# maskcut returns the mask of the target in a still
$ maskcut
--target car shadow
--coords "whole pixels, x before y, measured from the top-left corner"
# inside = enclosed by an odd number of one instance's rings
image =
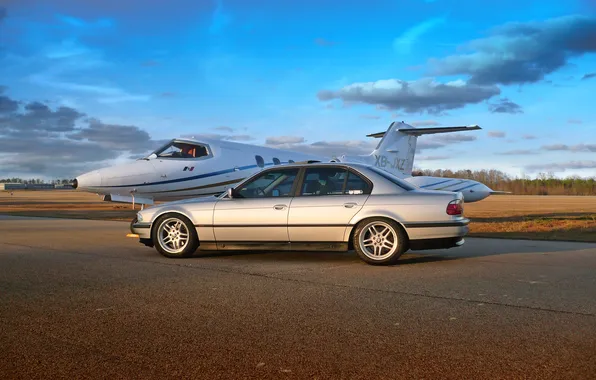
[[[575,251],[589,249],[596,249],[596,243],[566,242],[502,239],[466,238],[466,243],[460,247],[448,249],[413,251],[408,251],[404,253],[396,265],[411,265],[464,260],[490,256],[513,255],[528,255]],[[198,250],[193,257],[197,259],[203,259],[216,258],[243,262],[247,264],[269,262],[292,263],[290,262],[313,263],[317,262],[341,264],[358,263],[366,264],[358,256],[355,251],[341,252],[284,251],[202,251]]]

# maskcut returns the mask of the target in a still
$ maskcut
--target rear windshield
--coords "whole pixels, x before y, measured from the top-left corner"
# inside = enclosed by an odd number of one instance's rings
[[[390,181],[401,188],[408,191],[416,190],[418,188],[417,187],[395,176],[388,172],[374,167],[370,167],[370,169],[379,175]]]

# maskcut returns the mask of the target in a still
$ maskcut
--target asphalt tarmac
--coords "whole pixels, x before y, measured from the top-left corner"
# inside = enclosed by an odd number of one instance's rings
[[[594,379],[596,375],[596,244],[469,238],[461,248],[404,255],[399,266],[374,267],[361,262],[354,253],[254,253],[206,255],[187,259],[169,259],[127,237],[128,223],[79,220],[0,217],[0,379],[64,378],[145,378],[242,379],[249,378],[306,379],[456,379]]]

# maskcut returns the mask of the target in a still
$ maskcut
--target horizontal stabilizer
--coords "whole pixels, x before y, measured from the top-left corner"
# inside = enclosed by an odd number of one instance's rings
[[[379,133],[375,133],[367,135],[365,136],[369,137],[378,138],[382,138],[385,134],[387,132],[377,132]]]
[[[410,135],[417,135],[432,134],[443,133],[456,132],[476,130],[482,129],[478,126],[474,125],[472,126],[466,126],[444,127],[417,128],[413,129],[397,129],[401,132]]]
[[[443,127],[417,128],[401,128],[396,131],[398,131],[408,135],[413,135],[418,136],[428,134],[446,133],[453,132],[460,132],[465,131],[478,130],[482,128],[477,125],[470,126],[465,126]],[[382,138],[386,132],[379,132],[377,133],[370,134],[366,137],[378,138]]]

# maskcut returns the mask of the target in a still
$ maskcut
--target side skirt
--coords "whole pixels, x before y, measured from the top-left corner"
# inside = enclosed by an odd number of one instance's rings
[[[298,242],[294,243],[284,242],[255,242],[233,241],[223,242],[201,241],[200,243],[199,250],[207,251],[222,250],[230,251],[237,250],[264,250],[269,251],[273,250],[278,251],[331,251],[342,252],[348,250],[348,243],[340,242]]]

